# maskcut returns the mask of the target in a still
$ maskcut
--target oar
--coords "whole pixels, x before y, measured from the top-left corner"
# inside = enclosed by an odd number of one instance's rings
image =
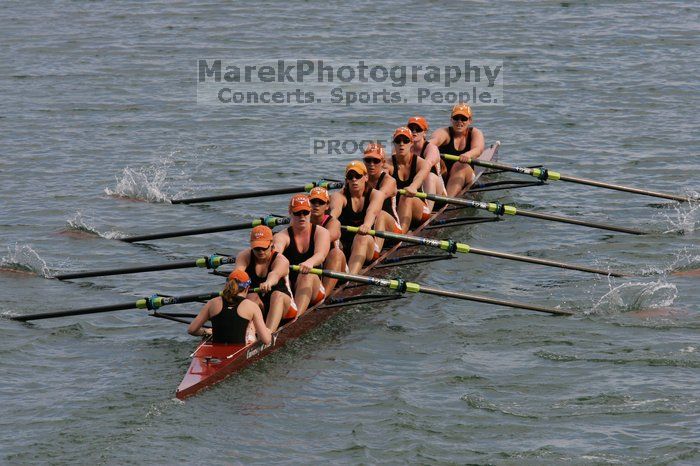
[[[322,181],[318,181],[299,186],[265,190],[237,193],[233,193],[211,196],[183,199],[176,199],[171,201],[172,204],[189,204],[210,202],[269,196],[285,194],[290,194],[307,191],[307,192],[317,186],[324,187],[329,190],[343,188],[343,182]]]
[[[121,241],[132,243],[166,238],[186,236],[206,234],[210,233],[226,231],[232,231],[253,228],[260,225],[266,225],[272,228],[278,225],[288,224],[291,220],[286,217],[266,216],[268,217],[259,218],[251,222],[194,229],[167,232],[121,238]]]
[[[498,215],[516,215],[550,221],[578,225],[593,228],[638,235],[648,234],[644,231],[607,224],[577,220],[572,218],[550,214],[545,214],[519,209],[513,206],[496,203],[492,203],[482,202],[459,198],[455,198],[423,193],[416,193],[417,198],[425,199],[490,211]],[[400,189],[399,194],[406,194],[405,189]]]
[[[544,259],[485,249],[475,248],[463,243],[456,242],[450,239],[443,240],[392,233],[393,232],[370,230],[368,234],[374,236],[438,248],[453,254],[456,252],[463,253],[469,253],[529,263],[596,274],[608,276],[621,277],[627,276],[625,274],[572,264]],[[357,233],[359,227],[347,226],[340,227],[352,233]]]
[[[337,272],[325,269],[319,269],[313,268],[308,272],[316,275],[355,282],[392,289],[401,292],[421,293],[458,299],[529,310],[558,315],[573,315],[572,311],[557,309],[517,302],[500,300],[480,295],[476,295],[427,287],[421,285],[417,283],[406,281],[402,279],[387,279]],[[300,271],[300,268],[297,264],[290,267],[295,271]]]
[[[58,274],[52,277],[60,280],[64,280],[93,277],[114,275],[131,274],[144,272],[170,270],[195,267],[211,269],[215,269],[222,265],[235,263],[235,258],[228,256],[213,255],[208,257],[201,257],[194,260],[186,261],[135,267],[109,269],[74,273]]]
[[[483,167],[528,175],[543,181],[562,181],[626,192],[654,197],[686,202],[699,199],[631,187],[566,175],[546,168],[532,168],[522,167],[487,161],[482,161],[478,159],[472,159],[468,163]],[[455,161],[459,161],[459,156],[442,154],[442,157],[447,160]]]
[[[91,314],[133,309],[142,309],[155,310],[163,306],[177,304],[201,301],[205,301],[220,296],[220,292],[212,292],[210,293],[205,293],[177,296],[170,296],[166,297],[155,295],[135,301],[125,303],[82,308],[78,309],[16,316],[9,317],[10,319],[23,322],[33,320]]]

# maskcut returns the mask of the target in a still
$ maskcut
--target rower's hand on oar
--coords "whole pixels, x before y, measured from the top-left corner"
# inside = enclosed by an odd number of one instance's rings
[[[465,164],[469,164],[471,161],[471,157],[468,156],[464,154],[461,154],[459,158],[459,162]]]
[[[261,292],[265,293],[269,293],[274,285],[276,284],[269,280],[267,280],[259,285],[259,288]]]
[[[357,234],[363,235],[367,235],[371,229],[371,225],[362,224],[358,229]]]
[[[299,264],[300,272],[304,274],[307,274],[314,266],[313,262],[307,261],[306,261]]]
[[[415,197],[418,191],[414,188],[411,186],[407,186],[404,188],[405,194],[408,197]]]

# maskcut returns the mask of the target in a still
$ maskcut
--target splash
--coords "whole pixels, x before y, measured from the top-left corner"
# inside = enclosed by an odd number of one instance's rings
[[[62,231],[62,234],[75,237],[82,238],[86,236],[96,236],[107,239],[119,239],[125,237],[126,235],[117,231],[101,232],[87,220],[86,220],[81,212],[77,212],[72,218],[68,219],[68,229]]]
[[[6,256],[0,258],[0,270],[4,270],[16,272],[33,273],[40,275],[46,278],[51,276],[50,270],[47,264],[31,246],[27,244],[21,245],[15,242],[14,247],[8,246]]]
[[[663,233],[677,233],[685,235],[693,233],[698,220],[698,216],[700,212],[700,202],[697,192],[691,192],[687,194],[690,199],[695,199],[686,203],[673,203],[668,205],[666,209],[662,210],[659,215],[663,218],[667,226],[667,230]]]
[[[604,315],[608,315],[640,311],[647,311],[651,309],[662,310],[669,308],[676,298],[678,294],[676,286],[661,279],[655,282],[637,283],[625,283],[611,288],[609,292],[602,296],[599,300],[587,314]]]
[[[193,190],[188,185],[192,183],[189,175],[197,170],[201,164],[199,162],[199,155],[196,151],[192,153],[181,150],[175,150],[152,164],[133,168],[128,166],[123,169],[121,176],[116,177],[117,184],[113,189],[108,187],[103,190],[109,196],[126,199],[156,203],[170,203],[171,199],[184,196]],[[170,183],[181,186],[177,192],[171,192]],[[204,153],[213,147],[204,147]]]

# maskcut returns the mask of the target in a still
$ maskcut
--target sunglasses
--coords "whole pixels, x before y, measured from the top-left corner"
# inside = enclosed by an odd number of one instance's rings
[[[346,174],[346,179],[349,180],[359,180],[364,176],[355,172],[348,172],[350,173]]]
[[[465,122],[469,120],[469,117],[466,117],[461,115],[457,115],[452,117],[452,120],[456,121],[460,121]]]
[[[393,140],[394,144],[406,144],[410,143],[410,139],[404,136],[400,136]]]
[[[310,211],[306,210],[302,210],[302,211],[293,212],[293,215],[297,217],[301,217],[310,215]]]
[[[377,164],[381,164],[382,162],[382,160],[374,158],[370,158],[368,157],[363,159],[363,162],[367,165]]]
[[[422,128],[418,126],[412,126],[414,125],[410,126],[409,125],[409,130],[413,133],[422,133],[423,131],[423,129]]]
[[[270,248],[271,244],[267,247],[258,247],[252,248],[254,252],[261,253],[266,251]]]
[[[326,202],[322,200],[318,199],[311,199],[310,201],[311,205],[316,206],[321,206],[326,204]]]

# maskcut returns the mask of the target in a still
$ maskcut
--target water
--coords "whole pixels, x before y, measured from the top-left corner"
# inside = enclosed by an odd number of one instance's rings
[[[130,245],[112,240],[123,235],[246,221],[270,212],[284,213],[285,198],[275,197],[196,206],[170,205],[167,199],[305,183],[323,176],[339,178],[344,159],[309,155],[310,137],[359,134],[383,139],[410,114],[424,114],[433,129],[447,124],[449,106],[270,107],[211,107],[195,105],[196,58],[311,57],[487,58],[505,61],[505,106],[476,108],[476,122],[490,142],[502,140],[501,160],[523,165],[540,163],[569,174],[676,193],[698,192],[699,50],[697,31],[700,8],[693,2],[562,2],[388,3],[384,2],[223,4],[62,2],[6,2],[0,9],[4,45],[0,49],[1,131],[0,186],[0,313],[27,313],[128,301],[157,292],[174,294],[217,289],[221,282],[200,271],[175,271],[99,278],[63,283],[42,278],[60,272],[182,260],[216,252],[234,252],[246,245],[243,231]],[[556,318],[504,308],[418,296],[397,303],[350,309],[289,347],[223,384],[182,404],[173,397],[195,343],[182,326],[133,311],[43,321],[29,326],[1,320],[0,451],[3,463],[324,463],[622,463],[691,464],[700,461],[698,270],[697,206],[554,182],[546,187],[496,192],[484,197],[533,209],[650,230],[652,235],[637,237],[521,219],[449,230],[450,236],[476,246],[620,270],[637,276],[614,280],[480,257],[466,257],[404,271],[421,283],[575,310],[574,318]]]

